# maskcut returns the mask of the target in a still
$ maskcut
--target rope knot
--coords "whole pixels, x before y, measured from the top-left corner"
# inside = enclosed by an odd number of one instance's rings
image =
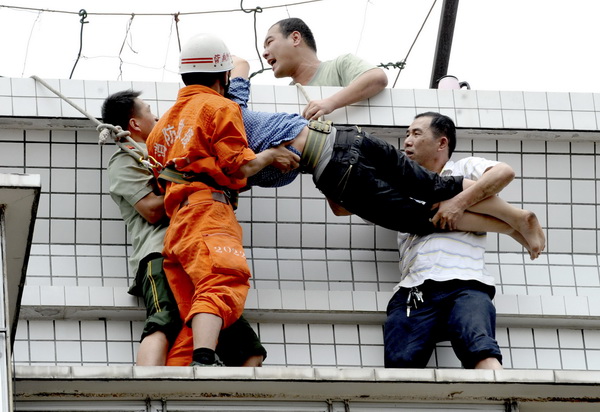
[[[114,140],[116,142],[120,141],[124,137],[130,136],[131,135],[129,131],[124,131],[121,127],[103,123],[98,125],[96,129],[99,131],[99,144],[103,144],[110,139]]]

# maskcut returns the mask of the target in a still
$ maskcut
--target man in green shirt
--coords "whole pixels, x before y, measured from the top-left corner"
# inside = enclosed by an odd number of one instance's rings
[[[276,78],[292,77],[293,83],[297,83],[307,86],[338,86],[344,88],[326,99],[309,101],[302,115],[309,120],[318,118],[344,106],[373,97],[384,89],[388,82],[387,76],[383,70],[351,54],[344,54],[331,61],[319,61],[316,44],[312,31],[300,18],[288,18],[275,23],[269,30],[265,39],[263,56],[272,67]]]

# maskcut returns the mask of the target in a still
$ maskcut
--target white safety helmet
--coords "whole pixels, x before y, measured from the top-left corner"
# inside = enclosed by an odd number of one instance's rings
[[[179,74],[192,73],[210,73],[225,72],[233,69],[232,57],[226,45],[220,38],[211,34],[203,33],[194,36],[187,41],[182,48],[180,55]]]

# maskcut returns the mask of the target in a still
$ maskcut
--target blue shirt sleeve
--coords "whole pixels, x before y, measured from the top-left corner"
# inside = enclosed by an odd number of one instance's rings
[[[233,101],[239,104],[242,111],[242,115],[249,146],[256,153],[295,139],[302,130],[309,122],[298,114],[278,112],[273,113],[253,111],[248,108],[248,102],[250,94],[250,81],[242,78],[236,77],[231,80],[227,96]],[[298,175],[298,169],[284,174],[274,167],[269,166],[248,179],[248,184],[266,187],[278,187],[291,183]],[[288,145],[290,150],[301,156],[300,152]]]
[[[242,107],[246,107],[249,99],[250,91],[250,81],[246,79],[240,77],[236,77],[230,80],[229,89],[227,93],[227,97],[233,101],[237,103]]]

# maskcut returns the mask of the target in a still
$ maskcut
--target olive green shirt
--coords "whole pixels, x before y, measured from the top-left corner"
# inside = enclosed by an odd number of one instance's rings
[[[317,71],[313,77],[307,85],[314,86],[334,86],[345,87],[358,77],[367,71],[377,67],[351,54],[346,54],[340,56],[333,60],[321,62]]]
[[[151,224],[138,213],[134,207],[137,202],[149,194],[155,191],[153,174],[129,154],[121,149],[112,155],[108,165],[108,175],[110,183],[110,194],[113,200],[118,206],[122,217],[126,225],[133,251],[129,259],[130,270],[134,277],[129,293],[138,295],[136,288],[136,278],[141,260],[151,254],[162,254],[164,237],[168,224],[168,220],[155,224]],[[145,149],[145,144],[140,143],[141,147]]]

